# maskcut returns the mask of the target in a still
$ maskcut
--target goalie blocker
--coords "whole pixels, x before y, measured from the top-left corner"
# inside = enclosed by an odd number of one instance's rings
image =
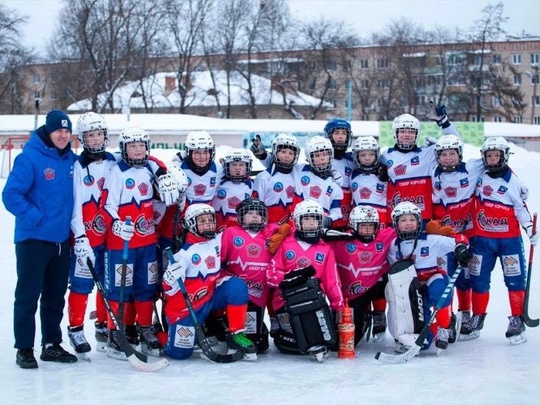
[[[313,278],[315,271],[313,266],[302,269],[296,270],[287,274],[279,286],[285,302],[285,311],[289,318],[290,328],[283,324],[284,314],[276,314],[282,329],[274,334],[274,344],[283,353],[309,354],[311,348],[318,346],[333,347],[337,342],[337,337],[331,311],[321,288],[319,278]],[[292,335],[287,331],[291,331]]]

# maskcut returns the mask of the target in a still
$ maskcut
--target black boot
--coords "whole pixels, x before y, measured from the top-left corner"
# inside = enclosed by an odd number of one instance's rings
[[[42,353],[40,357],[41,361],[49,361],[63,363],[73,363],[78,361],[77,357],[64,350],[59,343],[54,344],[47,344],[43,346]]]
[[[38,368],[38,364],[34,356],[34,351],[32,347],[28,349],[18,349],[16,356],[16,363],[20,368],[27,369],[33,369]]]

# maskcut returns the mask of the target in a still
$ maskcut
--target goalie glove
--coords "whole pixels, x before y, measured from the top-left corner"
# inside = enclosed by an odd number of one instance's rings
[[[120,220],[115,220],[112,225],[112,230],[113,234],[122,239],[126,241],[130,241],[133,236],[135,229],[133,225]]]
[[[459,265],[463,267],[467,267],[469,262],[472,258],[473,256],[472,249],[463,244],[457,244],[454,251],[455,258]]]
[[[448,225],[442,226],[438,220],[430,220],[426,225],[426,233],[429,234],[447,236],[453,236],[456,234],[455,233],[452,227]]]
[[[250,140],[252,141],[252,145],[250,146],[250,150],[256,158],[261,159],[265,159],[266,155],[267,154],[259,134],[257,134],[254,139]]]
[[[289,224],[285,223],[281,225],[276,233],[270,236],[269,241],[269,245],[268,249],[271,254],[275,253],[285,237],[287,237],[291,232],[291,230]]]
[[[525,227],[525,229],[529,238],[530,242],[530,243],[532,246],[536,246],[540,236],[540,233],[537,232],[533,233],[533,225],[532,223],[528,223]]]
[[[176,202],[179,196],[179,192],[178,187],[172,176],[168,173],[162,175],[157,178],[158,189],[160,197],[163,203],[164,202],[166,206],[170,206]]]
[[[166,295],[174,295],[180,288],[178,281],[179,280],[185,281],[186,271],[180,262],[169,263],[167,270],[163,273],[163,282],[168,288],[164,288]]]
[[[450,123],[447,116],[446,111],[445,105],[435,106],[433,102],[430,99],[430,112],[425,115],[428,120],[435,121],[439,127],[446,128],[450,126]]]
[[[88,238],[86,236],[82,236],[75,239],[74,244],[74,253],[78,261],[82,268],[88,267],[87,262],[87,258],[95,265],[95,255]]]

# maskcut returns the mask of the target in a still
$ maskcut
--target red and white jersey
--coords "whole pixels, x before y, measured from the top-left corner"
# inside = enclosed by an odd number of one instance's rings
[[[523,226],[531,221],[531,216],[524,201],[521,197],[521,183],[510,168],[503,177],[492,178],[485,172],[478,180],[475,191],[476,199],[476,212],[475,219],[476,235],[493,238],[508,238],[520,236],[520,224]]]
[[[234,226],[238,224],[236,208],[240,202],[247,198],[251,197],[253,189],[253,184],[250,178],[245,181],[240,183],[236,183],[229,180],[223,180],[221,184],[219,185],[211,203],[216,212],[217,230],[219,232],[230,226]]]
[[[395,230],[391,228],[387,228],[379,231],[376,237],[372,242],[364,243],[357,239],[346,241],[336,241],[328,242],[333,250],[336,258],[338,273],[341,281],[343,294],[349,301],[361,296],[378,282],[383,275],[387,273],[388,269],[388,265],[387,254],[390,247],[390,242],[394,240],[396,236]]]
[[[113,234],[111,227],[113,221],[118,219],[124,221],[129,215],[136,231],[129,243],[131,248],[148,246],[157,242],[154,223],[153,200],[153,189],[154,175],[148,164],[139,168],[128,166],[125,162],[121,161],[110,170],[105,180],[102,197],[102,201],[104,218],[108,228],[107,235],[107,249],[119,250],[123,248],[124,240]]]
[[[222,250],[221,254],[222,266],[227,272],[235,276],[242,278],[246,283],[250,300],[259,307],[266,307],[269,291],[269,287],[266,282],[266,275],[272,256],[268,249],[268,240],[279,228],[279,224],[269,224],[264,229],[259,232],[248,231],[238,226],[229,227],[224,232],[222,238]]]
[[[443,258],[449,253],[454,251],[456,244],[456,238],[450,237],[421,233],[417,240],[402,240],[397,238],[390,242],[390,247],[388,253],[388,259],[390,266],[398,261],[405,259],[412,259],[415,265],[416,271],[420,282],[425,282],[436,273],[445,274],[445,271],[441,269],[438,263],[439,258]]]
[[[183,161],[180,165],[180,167],[185,173],[188,179],[188,187],[186,191],[187,204],[190,205],[194,203],[203,203],[210,204],[223,177],[223,167],[218,163],[212,161],[206,174],[200,175],[194,172],[190,167],[187,161]]]
[[[352,175],[351,182],[351,189],[354,206],[362,205],[363,206],[369,206],[377,210],[381,227],[382,229],[391,223],[390,217],[387,208],[387,182],[380,181],[378,176],[374,174],[364,174],[359,170],[355,170]]]
[[[343,192],[340,186],[335,182],[331,176],[325,179],[321,178],[312,171],[309,165],[297,165],[293,171],[296,181],[296,189],[295,204],[301,201],[309,199],[318,201],[323,208],[325,213],[334,221],[341,219],[342,215],[340,205],[343,198]]]
[[[267,206],[268,212],[268,223],[283,223],[287,222],[291,214],[291,209],[295,193],[295,178],[293,173],[283,173],[276,170],[274,164],[267,169],[259,173],[255,178],[254,182],[253,195],[260,199]]]
[[[105,243],[107,227],[100,209],[100,205],[101,193],[104,187],[105,179],[111,170],[116,164],[116,159],[111,153],[105,153],[105,159],[88,163],[85,163],[84,154],[78,157],[74,165],[74,207],[71,222],[71,231],[75,237],[84,236],[88,237],[92,247],[100,246]]]
[[[439,220],[442,225],[447,225],[452,227],[456,233],[464,233],[468,238],[474,236],[474,193],[477,181],[484,171],[484,166],[481,159],[473,159],[466,162],[462,162],[456,170],[451,172],[446,172],[442,171],[437,167],[432,174],[433,192],[433,219]]]
[[[221,271],[221,246],[222,234],[218,234],[215,238],[211,239],[200,238],[190,233],[186,236],[186,242],[182,247],[174,256],[176,262],[181,263],[185,271],[185,278],[184,283],[188,294],[195,310],[197,310],[212,298],[215,290],[216,284],[223,275]],[[172,323],[179,319],[189,315],[181,290],[172,295],[167,295],[165,308],[165,312],[168,319]],[[164,291],[171,290],[170,286],[163,282]]]
[[[333,228],[346,228],[348,225],[349,215],[353,207],[351,191],[351,176],[356,166],[353,160],[351,153],[346,153],[342,159],[338,159],[334,158],[332,161],[332,168],[336,170],[341,174],[342,180],[341,186],[343,193],[343,197],[340,206],[342,218],[336,221],[332,225]]]
[[[340,280],[337,271],[335,256],[331,246],[323,241],[314,244],[310,244],[296,239],[294,235],[288,235],[283,241],[276,252],[271,262],[267,275],[267,281],[270,286],[277,287],[284,278],[285,274],[295,270],[312,266],[316,272],[315,276],[321,280],[321,287],[329,299],[331,308],[335,310],[340,310],[343,305],[343,298]],[[273,309],[276,310],[284,306],[284,302],[280,290],[276,289],[273,297],[272,304]]]

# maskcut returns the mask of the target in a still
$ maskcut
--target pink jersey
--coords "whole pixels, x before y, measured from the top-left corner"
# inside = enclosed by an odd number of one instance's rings
[[[475,217],[476,235],[493,238],[508,238],[520,236],[520,224],[523,226],[531,221],[531,216],[524,201],[521,197],[522,184],[510,168],[503,177],[492,178],[486,172],[479,178],[476,187],[476,213]]]
[[[283,223],[287,222],[290,216],[295,192],[295,179],[292,173],[283,173],[276,170],[274,164],[267,169],[259,173],[254,180],[253,196],[257,197],[267,206],[268,212],[268,223]]]
[[[92,247],[100,246],[105,243],[107,227],[100,209],[100,200],[106,177],[110,171],[116,164],[116,158],[112,155],[106,152],[104,160],[94,161],[85,164],[83,153],[74,164],[74,208],[71,223],[71,229],[74,236],[76,237],[84,235],[88,238]]]
[[[251,197],[253,188],[253,184],[250,178],[245,181],[246,182],[236,183],[229,180],[225,180],[219,185],[211,203],[216,212],[217,230],[219,232],[230,226],[234,226],[238,224],[236,210],[236,208],[240,202],[247,198]]]
[[[266,306],[269,292],[269,287],[266,282],[266,275],[272,256],[268,249],[268,241],[271,235],[275,233],[279,228],[279,224],[269,224],[260,232],[247,231],[239,226],[228,227],[223,233],[221,257],[224,269],[229,273],[243,279],[246,283],[248,290],[250,300],[257,305],[264,308]]]
[[[329,299],[331,308],[335,310],[341,310],[343,303],[343,297],[341,289],[341,285],[337,271],[335,256],[331,246],[322,241],[315,244],[310,244],[296,239],[294,235],[289,235],[280,245],[273,258],[267,274],[267,281],[270,286],[277,287],[284,278],[285,274],[298,269],[305,268],[312,265],[316,272],[315,276],[321,280],[321,287]],[[284,301],[278,288],[276,290],[272,302],[273,309],[276,310],[284,306]]]
[[[390,242],[396,238],[395,230],[389,227],[378,232],[374,241],[367,243],[363,243],[357,239],[345,241],[333,241],[329,243],[335,255],[336,259],[338,272],[342,285],[343,295],[350,300],[360,297],[378,282],[383,275],[387,273],[388,269],[387,253],[390,246]]]
[[[363,206],[369,206],[377,210],[381,227],[382,229],[391,223],[391,222],[387,208],[387,182],[380,181],[378,176],[374,174],[365,174],[358,170],[355,170],[352,175],[351,182],[351,189],[354,206],[362,205]]]

